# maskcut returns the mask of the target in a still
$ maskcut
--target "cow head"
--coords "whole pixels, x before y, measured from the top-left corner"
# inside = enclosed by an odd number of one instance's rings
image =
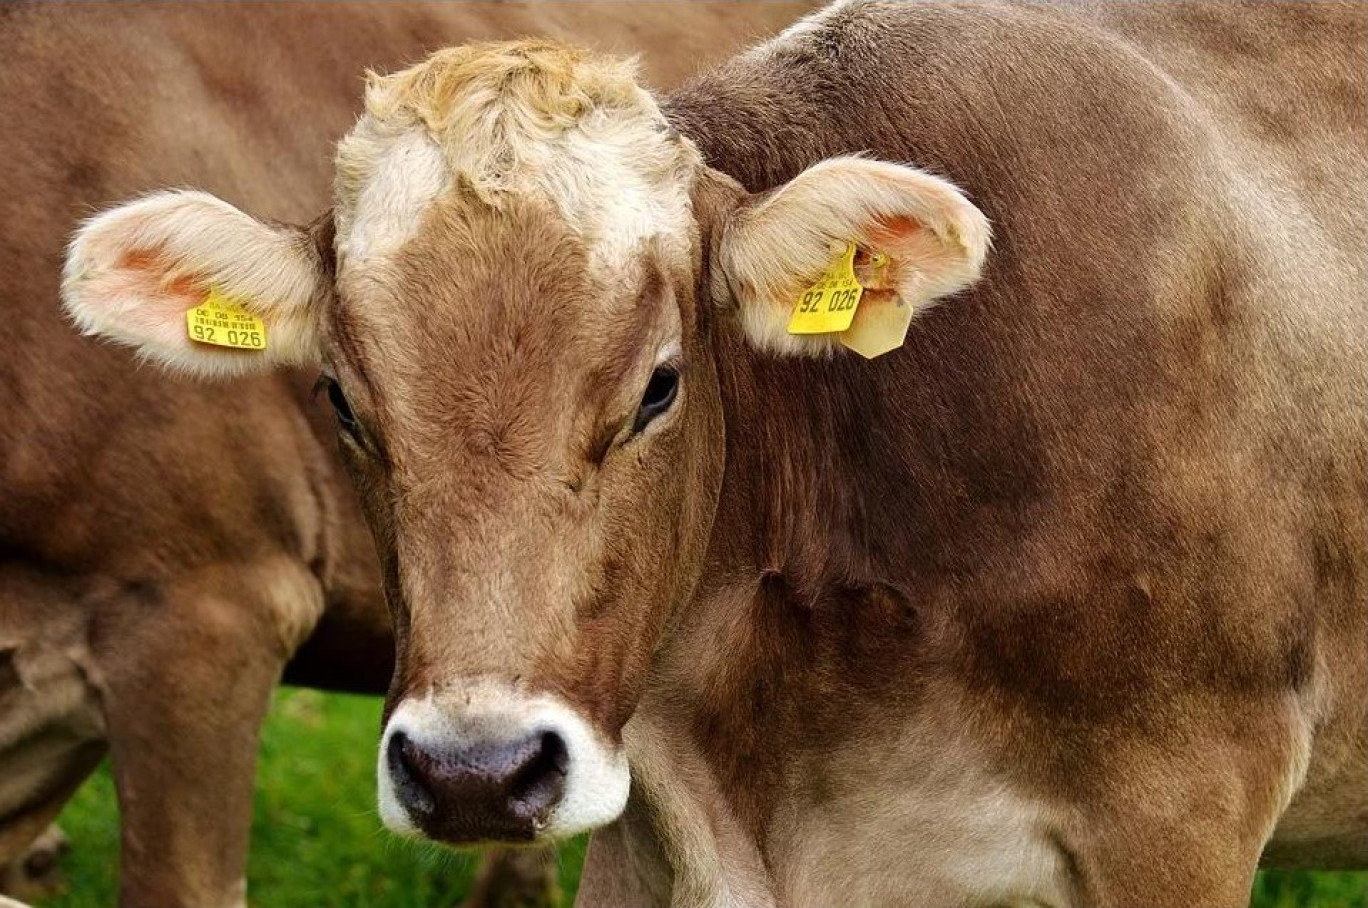
[[[830,354],[831,338],[790,336],[784,329],[796,300],[846,243],[887,254],[867,277],[871,304],[920,306],[975,279],[989,235],[984,217],[949,183],[910,168],[856,158],[825,160],[774,191],[753,197],[703,163],[695,146],[672,129],[628,63],[537,41],[447,49],[404,73],[369,79],[364,114],[336,151],[335,209],[311,229],[264,223],[204,193],[170,191],[132,202],[86,222],[71,244],[64,281],[65,306],[81,328],[133,345],[152,360],[199,374],[236,375],[288,364],[320,367],[337,416],[341,445],[381,552],[399,649],[379,760],[380,813],[390,827],[457,843],[566,836],[610,822],[624,807],[630,780],[620,732],[636,706],[655,645],[699,578],[721,483],[725,443],[717,359],[720,333],[740,331],[769,354]],[[230,350],[189,340],[185,315],[212,291],[251,312],[266,327],[265,351]]]

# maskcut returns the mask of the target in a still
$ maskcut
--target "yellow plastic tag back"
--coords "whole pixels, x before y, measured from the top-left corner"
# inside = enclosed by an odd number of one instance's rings
[[[249,350],[265,350],[267,345],[265,322],[258,316],[245,310],[241,305],[215,288],[211,287],[203,302],[186,312],[187,334],[192,341],[231,348]]]
[[[790,334],[817,334],[843,332],[851,325],[864,290],[855,275],[853,265],[856,249],[855,243],[847,243],[845,250],[839,255],[819,281],[806,290],[798,300],[787,328]]]
[[[895,293],[870,291],[848,330],[838,335],[838,339],[841,344],[870,360],[896,349],[904,343],[913,315],[912,308]]]

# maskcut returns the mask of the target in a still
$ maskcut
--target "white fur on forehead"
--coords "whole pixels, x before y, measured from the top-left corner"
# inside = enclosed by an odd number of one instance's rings
[[[370,76],[364,117],[338,147],[336,189],[340,246],[345,250],[357,226],[393,245],[402,222],[413,231],[425,206],[453,184],[471,190],[487,204],[498,206],[509,193],[548,199],[597,256],[655,233],[683,232],[688,222],[688,188],[701,159],[693,145],[670,130],[653,97],[637,83],[635,61],[603,56],[542,40],[462,46],[441,51],[419,65],[389,76]],[[440,160],[445,171],[438,180],[432,176],[433,162]],[[370,239],[349,244],[370,248]]]
[[[366,160],[366,169],[349,204],[344,203],[340,194],[334,209],[338,266],[343,269],[374,257],[386,257],[395,253],[417,229],[426,210],[451,184],[446,162],[437,146],[419,130],[390,128],[364,117],[346,140],[353,154]]]

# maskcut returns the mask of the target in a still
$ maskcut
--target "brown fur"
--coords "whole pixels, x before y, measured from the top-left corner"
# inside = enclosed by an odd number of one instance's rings
[[[666,605],[687,594],[680,577],[642,559],[647,553],[677,546],[701,556],[703,536],[696,528],[688,538],[651,518],[656,513],[688,514],[707,498],[706,481],[721,465],[702,441],[721,433],[714,417],[672,431],[662,440],[673,456],[646,466],[615,446],[635,410],[637,388],[651,368],[641,336],[661,336],[654,326],[672,300],[650,276],[650,251],[628,297],[638,318],[626,321],[592,303],[612,290],[567,278],[586,273],[582,248],[541,204],[493,210],[471,196],[447,200],[427,220],[428,231],[408,246],[392,270],[409,278],[363,306],[337,308],[334,369],[353,388],[369,387],[373,394],[352,393],[352,408],[370,425],[383,426],[384,448],[348,451],[382,539],[460,537],[461,546],[435,548],[404,563],[387,560],[401,609],[402,689],[419,690],[458,674],[520,673],[529,689],[551,689],[587,711],[615,734],[631,712],[631,685],[640,684],[646,655],[639,647],[597,647],[592,640],[650,640],[659,633]],[[529,620],[523,633],[511,637],[483,611],[454,607],[469,601],[517,604]],[[378,384],[362,382],[357,369],[375,364],[387,350],[401,351]],[[630,610],[607,607],[599,598],[605,588],[640,606]],[[464,364],[437,377],[430,370],[405,368],[441,360]],[[625,545],[643,532],[657,540],[650,548]],[[699,387],[710,384],[710,365],[700,356]],[[671,286],[691,290],[687,275],[673,274]],[[535,377],[555,375],[568,380],[547,385]],[[466,465],[457,475],[447,468],[454,460]],[[492,577],[479,564],[499,566]],[[424,299],[416,310],[403,302]],[[699,336],[686,321],[686,336]]]
[[[790,19],[799,5],[730,10],[724,23],[717,4],[652,7],[492,5],[204,5],[129,8],[13,6],[0,9],[0,90],[7,124],[0,141],[9,191],[0,195],[0,297],[10,338],[0,371],[0,658],[19,665],[13,679],[0,668],[0,707],[5,715],[42,718],[3,758],[16,759],[49,731],[71,741],[23,803],[4,818],[3,857],[20,855],[108,747],[123,808],[122,903],[218,905],[241,899],[257,727],[284,662],[309,638],[285,674],[296,682],[378,691],[389,679],[389,629],[380,602],[371,542],[336,471],[331,418],[307,401],[308,378],[264,379],[232,387],[165,380],[120,351],[79,339],[64,325],[56,298],[60,256],[71,222],[100,204],[170,182],[203,185],[274,218],[303,220],[327,198],[329,146],[352,120],[363,68],[394,69],[441,43],[542,31],[576,36],[622,52],[640,49],[640,32],[661,38],[652,75],[675,80],[707,55]],[[50,691],[24,699],[27,669],[70,680],[85,701],[75,712],[55,714]]]
[[[898,795],[861,786],[904,751],[926,756],[909,774],[1007,789],[1035,806],[1069,901],[1087,905],[1242,905],[1259,860],[1336,866],[1368,863],[1365,619],[1365,334],[1362,313],[1365,22],[1362,8],[1329,4],[1058,7],[880,3],[840,11],[782,46],[743,56],[666,98],[667,115],[717,169],[762,192],[827,156],[861,151],[943,172],[965,188],[995,224],[996,247],[981,285],[922,317],[902,350],[883,359],[778,359],[749,350],[726,315],[705,306],[712,229],[740,199],[722,180],[700,184],[691,275],[667,261],[659,307],[638,307],[644,279],[601,289],[554,213],[531,204],[498,213],[459,193],[442,201],[380,281],[344,288],[327,322],[329,358],[371,439],[349,456],[379,538],[399,623],[399,669],[390,702],[454,678],[493,675],[560,692],[630,747],[637,782],[627,818],[591,852],[584,900],[743,898],[762,904],[809,898],[790,850],[804,818],[838,827],[841,806]],[[672,422],[648,443],[616,444],[648,369],[649,343],[625,359],[616,350],[662,315],[683,323],[684,397]]]
[[[1160,5],[1070,13],[991,6],[968,13],[933,8],[835,15],[829,28],[764,61],[738,61],[673,96],[670,115],[712,163],[756,190],[780,183],[814,160],[854,148],[931,167],[964,185],[994,223],[997,240],[987,279],[975,292],[927,317],[898,358],[872,368],[857,362],[758,362],[733,346],[717,355],[737,365],[729,388],[729,469],[709,573],[760,572],[754,617],[767,632],[731,643],[717,686],[700,685],[695,734],[759,840],[774,802],[753,784],[811,745],[812,727],[857,730],[870,705],[925,697],[938,680],[968,692],[978,706],[973,724],[1003,773],[1077,813],[1058,833],[1075,863],[1079,896],[1094,903],[1238,904],[1281,806],[1301,727],[1314,729],[1312,767],[1266,853],[1284,863],[1365,864],[1364,455],[1362,301],[1336,254],[1362,258],[1364,11],[1329,5],[1245,8]],[[1290,277],[1280,239],[1229,180],[1284,187],[1297,199],[1281,216],[1321,226],[1314,255]],[[783,666],[805,664],[814,687],[783,698],[796,710],[736,711],[745,691],[772,690]],[[1293,129],[1273,137],[1245,112],[1272,104],[1289,86],[1320,103]],[[782,146],[767,143],[783,125],[813,121],[840,109],[844,129],[786,133]],[[1258,67],[1214,37],[1231,31],[1260,35]],[[900,639],[898,654],[869,652],[846,638],[855,620],[870,641]],[[883,103],[861,115],[846,100],[873,91]],[[1172,799],[1173,825],[1156,815],[1155,792]],[[915,120],[883,119],[882,110],[917,110]],[[1122,39],[1148,48],[1146,59],[1121,50]],[[811,399],[847,401],[848,407],[810,407]],[[801,714],[818,702],[831,723]],[[1004,68],[1029,59],[1026,77]],[[899,80],[880,80],[897,59]]]

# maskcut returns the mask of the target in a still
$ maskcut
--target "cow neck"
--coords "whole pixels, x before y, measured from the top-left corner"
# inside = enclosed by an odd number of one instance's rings
[[[756,353],[737,341],[723,356],[720,368],[726,435],[726,466],[715,526],[710,573],[755,575],[805,609],[815,607],[837,587],[876,581],[882,574],[879,552],[894,528],[879,526],[888,515],[870,496],[896,494],[881,481],[894,440],[884,437],[884,395],[868,363],[855,357],[783,358]]]
[[[728,893],[737,904],[768,905],[774,897],[766,847],[790,768],[783,758],[814,744],[817,731],[850,727],[833,717],[812,723],[813,716],[864,697],[855,687],[878,699],[889,675],[879,669],[900,656],[879,648],[911,645],[917,622],[886,563],[893,522],[911,489],[890,458],[879,369],[853,356],[818,359],[782,359],[756,353],[723,320],[713,338],[726,425],[726,467],[709,551],[696,594],[681,610],[656,655],[650,684],[629,734],[635,783],[660,824],[658,833],[675,869],[676,883],[712,905],[704,893]],[[860,641],[857,628],[870,630],[876,644]],[[832,679],[841,679],[842,690],[827,690]]]
[[[631,727],[650,731],[630,735],[635,790],[649,803],[659,839],[675,871],[676,895],[684,892],[701,904],[769,905],[777,901],[767,844],[795,759],[814,750],[840,746],[842,736],[889,699],[915,696],[915,680],[891,667],[917,657],[924,629],[906,566],[934,552],[927,484],[919,481],[938,442],[923,437],[907,392],[928,375],[921,357],[893,354],[872,362],[850,354],[811,358],[776,356],[751,349],[727,313],[714,312],[705,320],[718,377],[725,426],[726,462],[708,553],[693,600],[681,606],[655,655],[649,683]],[[760,98],[726,86],[724,77],[702,78],[662,104],[671,123],[700,147],[708,163],[756,193],[781,184],[818,159],[847,150],[837,132],[797,128],[820,117],[802,96],[767,92]]]

